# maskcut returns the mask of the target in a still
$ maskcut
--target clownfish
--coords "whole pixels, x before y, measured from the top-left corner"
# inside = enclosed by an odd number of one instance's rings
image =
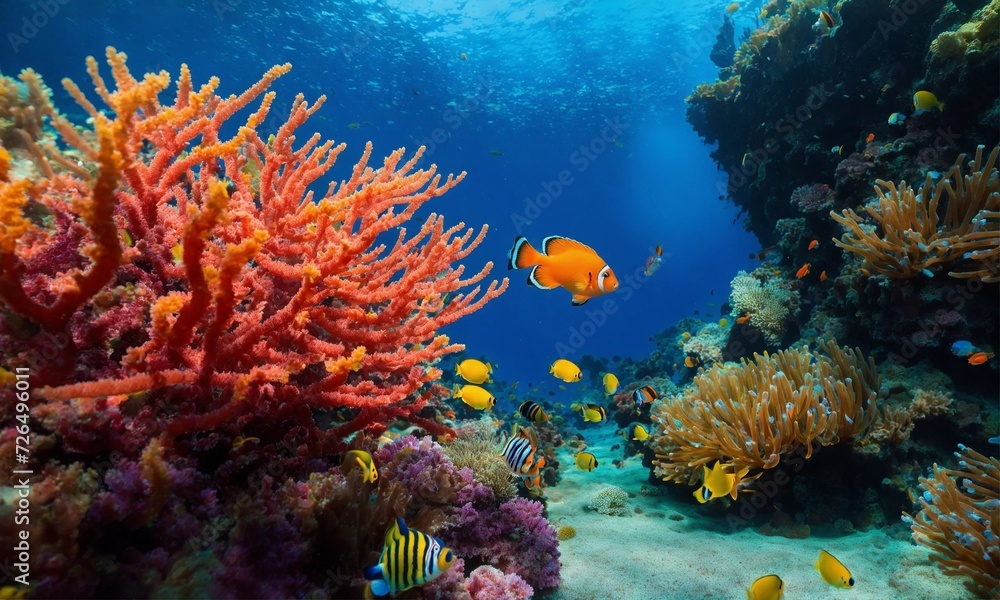
[[[468,385],[460,386],[456,384],[453,391],[453,398],[460,398],[464,403],[473,408],[479,410],[485,410],[493,408],[495,404],[495,397],[483,388],[476,385]]]
[[[344,459],[342,467],[344,471],[357,467],[361,468],[363,475],[363,481],[370,483],[374,483],[378,478],[378,472],[372,457],[368,452],[361,450],[351,450],[346,453]]]
[[[606,373],[603,378],[602,381],[604,388],[604,392],[606,396],[612,395],[616,393],[619,387],[619,380],[613,373]]]
[[[651,386],[647,385],[634,391],[633,397],[636,403],[637,407],[641,407],[644,404],[649,404],[658,398],[657,392]]]
[[[591,248],[580,242],[560,236],[549,236],[542,240],[542,253],[533,248],[522,235],[515,239],[514,244],[508,255],[508,269],[532,268],[528,278],[528,284],[544,290],[561,287],[572,293],[572,304],[576,306],[582,305],[590,299],[616,290],[620,284],[610,266]]]
[[[816,569],[827,583],[840,588],[850,588],[854,586],[855,581],[850,572],[840,561],[824,550],[821,550],[815,565]]]
[[[549,373],[553,375],[557,378],[565,382],[576,382],[582,380],[582,370],[574,363],[566,359],[557,359],[551,364]]]
[[[544,411],[540,405],[532,401],[524,401],[519,407],[519,413],[526,419],[530,421],[537,422],[547,421],[550,420],[550,416]]]
[[[476,384],[490,383],[490,375],[493,371],[491,364],[474,359],[467,359],[455,365],[455,374],[462,377],[465,381]]]
[[[596,458],[592,453],[586,452],[580,452],[576,458],[576,464],[579,469],[589,472],[598,467],[598,462]]]
[[[453,564],[455,557],[453,552],[439,539],[407,527],[403,519],[398,517],[395,523],[386,531],[383,549],[378,564],[364,569],[365,578],[370,580],[366,587],[366,597],[393,594],[421,585],[439,576]]]
[[[771,574],[761,577],[754,581],[750,588],[747,589],[747,600],[781,600],[783,597],[783,582],[778,575]]]
[[[538,452],[538,440],[537,435],[532,428],[519,428],[515,424],[511,437],[507,442],[501,454],[513,474],[522,478],[530,491],[540,490],[542,484],[541,471],[547,459]]]

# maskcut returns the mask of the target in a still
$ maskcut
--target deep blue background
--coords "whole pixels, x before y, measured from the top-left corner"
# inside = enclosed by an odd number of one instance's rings
[[[380,157],[403,145],[412,150],[439,134],[447,138],[430,149],[428,160],[445,172],[468,171],[466,182],[421,210],[443,213],[450,223],[491,226],[486,242],[466,260],[470,271],[492,260],[496,277],[506,276],[506,253],[519,230],[536,244],[547,235],[565,235],[593,246],[621,277],[641,267],[657,242],[666,251],[662,268],[632,293],[614,293],[615,314],[596,316],[598,301],[575,309],[564,290],[541,291],[525,286],[526,271],[513,272],[510,291],[480,312],[448,328],[447,334],[498,364],[500,378],[530,380],[544,376],[561,343],[570,347],[572,328],[597,331],[570,358],[588,354],[642,357],[652,348],[648,337],[696,310],[716,321],[736,270],[753,267],[747,255],[757,250],[756,241],[742,229],[733,206],[719,199],[718,185],[724,178],[684,119],[684,98],[699,81],[715,80],[716,70],[707,58],[727,2],[562,1],[526,2],[269,2],[250,0],[212,0],[144,2],[68,0],[49,18],[42,3],[7,0],[0,9],[0,71],[11,76],[28,66],[40,72],[55,92],[61,110],[79,116],[58,82],[69,76],[90,92],[83,60],[89,54],[102,57],[107,44],[127,53],[134,73],[165,69],[175,76],[182,61],[191,67],[196,84],[218,74],[223,95],[243,91],[274,63],[291,62],[295,69],[277,82],[275,109],[285,112],[297,91],[311,100],[325,93],[329,101],[307,127],[349,145],[333,175],[342,179],[370,139]],[[527,225],[514,216],[525,216],[526,200],[544,193],[565,169],[574,179]],[[749,6],[736,13],[738,31],[753,17]],[[609,122],[623,125],[622,132],[601,135]],[[593,159],[581,160],[580,146],[594,149]],[[26,19],[42,26],[25,28]]]

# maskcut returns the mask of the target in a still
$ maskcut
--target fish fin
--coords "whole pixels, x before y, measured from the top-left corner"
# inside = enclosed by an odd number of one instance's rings
[[[532,269],[528,276],[527,283],[539,289],[547,290],[559,287],[559,285],[552,277],[548,270],[542,265],[535,265]]]
[[[462,394],[461,387],[459,384],[455,384],[455,385],[453,389],[453,394],[452,398],[462,398]]]
[[[579,295],[573,295],[571,303],[574,306],[579,306],[584,304],[589,301],[590,298],[585,296]]]
[[[706,488],[703,486],[693,491],[693,495],[700,504],[703,504],[707,502],[703,492]]]
[[[552,256],[571,251],[584,251],[594,253],[593,249],[581,242],[560,236],[550,236],[543,239],[542,246],[544,254],[548,256]]]
[[[366,579],[370,580],[374,580],[381,579],[383,575],[383,570],[381,564],[376,564],[376,565],[369,567],[364,568],[364,575]]]
[[[508,270],[533,266],[540,264],[544,256],[532,247],[525,237],[519,235],[515,240],[514,244],[508,255]]]
[[[405,523],[404,519],[401,517],[397,517],[396,522],[396,526],[401,536],[406,536],[409,532],[408,528]]]

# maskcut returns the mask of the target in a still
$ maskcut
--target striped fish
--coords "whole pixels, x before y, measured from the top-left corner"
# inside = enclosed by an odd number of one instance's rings
[[[536,456],[538,445],[537,435],[531,428],[519,428],[515,427],[513,434],[504,447],[502,454],[510,470],[516,475],[521,477],[530,491],[541,490],[541,471],[546,462],[544,456]]]
[[[393,594],[421,585],[435,578],[449,568],[454,561],[454,555],[450,548],[444,546],[441,540],[418,531],[409,529],[402,518],[398,517],[395,523],[386,532],[384,546],[378,564],[364,570],[365,579],[371,580],[366,589],[366,597]]]
[[[649,404],[658,398],[657,392],[650,386],[648,385],[635,390],[633,397],[636,403],[637,407],[641,407],[644,404]]]
[[[526,419],[530,421],[538,422],[550,420],[550,416],[544,411],[540,405],[532,401],[526,401],[521,404],[519,408],[519,413]]]

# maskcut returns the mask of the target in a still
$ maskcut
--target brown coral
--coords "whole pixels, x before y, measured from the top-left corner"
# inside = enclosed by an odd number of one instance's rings
[[[842,349],[833,342],[820,340],[820,353],[803,349],[791,349],[773,354],[755,355],[752,362],[745,359],[738,365],[717,366],[699,373],[686,394],[655,404],[651,418],[661,426],[662,433],[655,438],[655,473],[664,479],[693,484],[700,476],[702,466],[720,461],[738,471],[743,468],[766,469],[775,467],[783,457],[801,446],[809,459],[815,445],[824,446],[861,437],[878,414],[874,404],[879,384],[873,360],[864,358],[859,350]]]
[[[913,540],[931,549],[930,559],[938,564],[946,575],[968,577],[964,585],[975,598],[1000,598],[1000,488],[1000,460],[989,458],[963,445],[959,445],[960,452],[954,453],[959,460],[957,469],[943,469],[935,465],[932,478],[920,478],[923,494],[919,501],[922,509],[915,518],[905,513],[904,520],[911,523]]]
[[[892,182],[876,180],[877,205],[865,206],[865,210],[878,226],[874,228],[865,223],[865,219],[849,208],[840,214],[831,211],[830,216],[848,230],[841,239],[832,239],[836,245],[863,258],[868,269],[891,278],[903,279],[919,275],[934,276],[931,267],[968,261],[948,273],[953,277],[978,279],[986,283],[1000,282],[1000,182],[996,168],[1000,147],[995,147],[984,162],[983,147],[979,146],[968,175],[961,174],[966,155],[962,154],[935,186],[929,174],[919,192],[902,181],[898,187]],[[947,198],[944,216],[939,215],[939,203],[946,192]]]

